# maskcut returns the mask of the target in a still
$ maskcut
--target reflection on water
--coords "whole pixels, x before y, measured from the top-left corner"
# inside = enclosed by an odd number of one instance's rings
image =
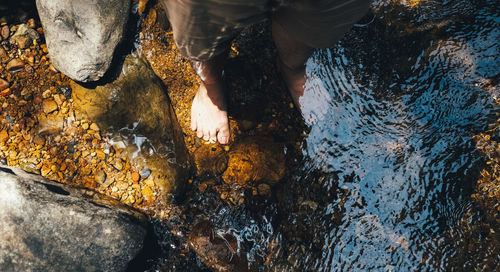
[[[482,163],[471,136],[485,129],[496,113],[491,95],[479,87],[479,83],[498,74],[500,68],[498,39],[500,35],[498,1],[420,1],[423,6],[417,13],[408,6],[391,6],[392,1],[378,1],[374,3],[376,19],[367,26],[356,28],[335,48],[316,52],[307,64],[306,97],[301,100],[305,119],[312,129],[303,143],[299,167],[289,166],[293,174],[276,190],[276,201],[250,202],[237,209],[214,203],[215,210],[201,200],[192,200],[192,213],[209,218],[217,227],[238,237],[242,245],[241,254],[246,254],[251,270],[272,271],[441,271],[470,269],[489,270],[500,264],[498,253],[485,250],[480,235],[473,233],[470,224],[480,224],[481,216],[474,208],[469,197]],[[414,25],[397,26],[397,19],[393,18],[391,27],[386,17],[395,13]],[[414,26],[417,32],[401,33],[396,31]],[[475,238],[477,247],[468,247]],[[387,8],[390,12],[376,12]]]

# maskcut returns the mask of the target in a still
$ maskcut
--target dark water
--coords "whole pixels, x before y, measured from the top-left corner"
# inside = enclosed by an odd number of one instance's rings
[[[290,175],[274,189],[274,198],[266,200],[250,200],[238,209],[216,201],[217,196],[199,195],[187,203],[187,225],[203,218],[211,221],[218,233],[231,233],[237,237],[241,245],[240,255],[246,255],[251,271],[492,271],[500,266],[498,246],[499,237],[480,229],[483,218],[470,197],[483,164],[471,136],[485,130],[494,120],[499,108],[494,107],[493,97],[498,95],[498,87],[489,92],[481,88],[490,79],[499,76],[500,7],[498,1],[419,1],[416,6],[393,3],[387,0],[373,2],[373,13],[358,25],[334,48],[317,51],[307,64],[306,98],[301,101],[305,118],[311,129],[298,154],[288,153]],[[163,269],[179,271],[207,269],[192,255],[186,263],[165,256]],[[168,232],[158,231],[164,251],[173,256],[177,251],[173,236]],[[190,231],[188,225],[180,231]]]

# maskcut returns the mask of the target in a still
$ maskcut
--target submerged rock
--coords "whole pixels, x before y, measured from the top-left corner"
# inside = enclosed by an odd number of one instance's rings
[[[143,215],[133,210],[109,200],[105,197],[87,190],[75,188],[49,181],[40,176],[28,174],[18,169],[1,166],[0,174],[0,271],[124,271],[128,265],[142,249],[146,233],[146,220]]]
[[[244,258],[245,254],[239,249],[239,244],[236,237],[228,233],[218,234],[210,223],[207,221],[203,221],[196,224],[193,228],[189,236],[188,241],[190,246],[196,253],[199,259],[209,268],[213,271],[221,272],[222,271],[248,271],[246,259]]]
[[[44,30],[48,48],[53,65],[60,71],[72,79],[83,82],[99,80],[108,69],[112,61],[115,49],[122,39],[129,14],[130,0],[104,0],[90,1],[68,0],[36,0],[37,7]]]
[[[216,175],[220,175],[226,170],[227,166],[228,158],[226,153],[222,146],[214,144],[207,144],[199,147],[194,153],[194,161],[196,165],[197,171],[199,175],[209,174]]]
[[[237,183],[242,186],[248,186],[250,182],[267,182],[271,184],[277,183],[285,175],[285,160],[284,149],[282,145],[273,141],[271,138],[255,136],[256,137],[247,137],[240,140],[233,145],[229,154],[229,159],[227,168],[223,175],[223,180],[230,184]]]
[[[71,83],[72,95],[76,116],[90,120],[97,123],[102,133],[111,139],[113,144],[122,145],[125,149],[123,155],[129,158],[137,169],[150,169],[149,179],[153,179],[154,183],[160,188],[164,200],[173,193],[178,191],[186,180],[189,173],[190,164],[181,129],[178,123],[164,86],[151,69],[143,60],[135,56],[129,55],[124,62],[120,76],[114,82],[91,89],[86,88],[74,82]]]

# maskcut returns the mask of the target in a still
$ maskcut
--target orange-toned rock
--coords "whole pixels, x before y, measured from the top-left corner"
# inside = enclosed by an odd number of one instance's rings
[[[99,131],[100,130],[98,125],[96,123],[92,123],[90,126],[90,129],[95,131]]]
[[[208,174],[220,175],[226,170],[228,161],[228,157],[222,146],[215,144],[211,144],[209,145],[203,145],[197,149],[194,153],[194,161],[199,175]]]
[[[6,25],[5,25],[1,28],[0,33],[0,34],[4,40],[8,38],[10,35],[10,31],[8,26]]]
[[[7,64],[6,69],[10,71],[14,71],[19,70],[23,68],[24,68],[24,63],[19,59],[13,59]]]
[[[0,144],[4,144],[9,137],[7,130],[4,130],[0,131]]]
[[[5,97],[10,95],[11,94],[11,90],[12,89],[8,88],[3,90],[0,92],[0,96],[1,95]]]
[[[42,108],[44,112],[44,113],[48,114],[53,112],[57,110],[58,108],[57,104],[54,100],[50,99],[49,99],[42,101]]]
[[[2,91],[8,88],[9,86],[9,82],[5,81],[7,80],[1,79],[0,80],[0,91]]]
[[[274,142],[272,138],[266,137],[246,137],[234,144],[229,153],[229,158],[227,170],[223,173],[223,180],[229,184],[237,183],[243,186],[250,186],[252,182],[257,182],[264,181],[270,184],[278,182],[285,175],[285,157],[282,144]]]
[[[4,62],[3,63],[7,62],[9,58],[7,54],[4,49],[0,46],[0,62]]]
[[[132,172],[131,176],[132,180],[134,183],[138,183],[139,179],[140,181],[140,176],[138,172]]]

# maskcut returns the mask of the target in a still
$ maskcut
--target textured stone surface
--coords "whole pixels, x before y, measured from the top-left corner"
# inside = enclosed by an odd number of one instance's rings
[[[163,84],[144,61],[136,56],[129,55],[124,62],[120,76],[114,82],[92,89],[88,89],[76,83],[71,84],[73,100],[77,116],[96,122],[102,130],[104,134],[108,133],[115,142],[125,142],[125,154],[138,169],[147,168],[151,170],[151,177],[161,190],[165,200],[180,188],[185,183],[190,166],[188,155],[181,130]]]
[[[195,225],[189,235],[188,240],[189,246],[196,252],[199,259],[209,268],[213,271],[221,272],[224,271],[248,271],[247,261],[245,257],[246,254],[239,248],[239,244],[236,237],[229,233],[222,233],[214,229],[214,227],[207,221],[201,221]]]
[[[37,40],[41,37],[40,36],[34,29],[30,28],[25,24],[20,24],[15,34],[11,37],[11,41],[16,44],[17,44],[20,49],[24,49],[29,47],[33,42],[33,40]]]
[[[69,77],[75,80],[85,82],[98,80],[103,76],[110,66],[115,49],[122,39],[129,13],[130,0],[101,0],[91,1],[69,0],[37,0],[37,7],[44,30],[49,53],[54,66]]]
[[[20,170],[1,165],[0,175],[0,271],[124,271],[132,259],[141,251],[146,233],[146,220],[141,214],[93,192],[87,190],[75,188],[49,181],[39,176],[28,174]]]
[[[237,183],[242,186],[249,186],[254,182],[267,182],[271,184],[277,183],[285,175],[285,157],[283,145],[274,141],[271,137],[265,137],[256,136],[243,138],[235,143],[231,148],[229,155],[229,159],[227,168],[223,175],[223,180],[229,184]]]

